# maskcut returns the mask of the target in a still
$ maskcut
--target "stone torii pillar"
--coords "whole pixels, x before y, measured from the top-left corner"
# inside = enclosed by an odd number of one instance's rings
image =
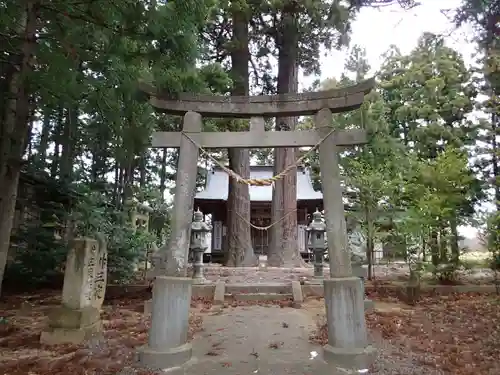
[[[147,84],[141,84],[141,90],[150,95],[150,102],[157,110],[173,115],[184,115],[183,132],[158,132],[153,135],[152,147],[165,147],[180,148],[175,192],[172,231],[168,244],[161,249],[167,256],[166,268],[158,271],[168,275],[155,284],[153,291],[159,301],[165,301],[163,290],[167,290],[169,284],[185,285],[182,299],[190,300],[192,280],[187,278],[187,262],[196,178],[198,156],[201,148],[263,148],[319,146],[320,162],[328,240],[331,279],[324,282],[329,335],[329,341],[324,350],[324,358],[335,367],[347,369],[365,369],[373,358],[374,350],[368,344],[367,339],[362,290],[358,277],[353,277],[350,256],[347,246],[347,234],[338,161],[338,154],[341,147],[350,146],[366,143],[366,133],[363,129],[337,130],[332,129],[332,113],[346,112],[360,107],[366,94],[375,86],[372,79],[351,87],[311,93],[247,97],[230,97],[181,94],[173,99]],[[271,132],[264,129],[264,117],[295,117],[315,114],[315,129],[309,130]],[[250,131],[236,132],[202,132],[201,116],[220,118],[251,118]],[[158,347],[154,348],[155,357],[145,362],[168,364],[170,360],[164,359],[158,360],[158,356],[167,357],[174,349],[170,346],[163,351]],[[168,339],[154,332],[155,343],[166,343]],[[169,303],[163,302],[165,306],[174,306]],[[180,349],[183,342],[176,342]],[[180,324],[176,321],[167,324]],[[171,316],[183,316],[176,313]]]
[[[347,229],[342,197],[341,178],[339,164],[339,148],[332,139],[328,138],[319,147],[320,168],[322,177],[321,181],[323,194],[329,258],[330,279],[324,279],[324,295],[326,307],[328,330],[328,343],[324,348],[325,359],[343,369],[363,370],[368,368],[375,358],[375,350],[368,342],[365,318],[364,297],[364,288],[358,277],[352,274],[351,256],[348,245]],[[328,109],[322,109],[315,115],[315,127],[320,128],[332,124],[332,112]]]

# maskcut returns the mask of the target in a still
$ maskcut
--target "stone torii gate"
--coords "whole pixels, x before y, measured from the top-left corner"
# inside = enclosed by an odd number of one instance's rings
[[[343,147],[366,143],[366,133],[363,129],[343,130],[332,129],[332,113],[341,113],[359,108],[374,85],[374,80],[370,79],[350,87],[311,93],[240,97],[181,94],[174,99],[145,83],[140,84],[140,89],[148,95],[150,103],[159,111],[169,114],[184,116],[182,132],[157,132],[153,134],[152,148],[180,148],[179,153],[171,232],[167,246],[163,247],[167,259],[157,272],[176,277],[176,286],[183,279],[191,283],[186,277],[194,196],[196,186],[197,166],[200,149],[217,148],[265,148],[319,146],[319,153],[330,266],[330,279],[324,280],[324,291],[328,323],[329,343],[325,348],[325,359],[331,359],[338,367],[350,368],[354,367],[366,368],[372,359],[373,349],[368,344],[364,314],[363,289],[359,278],[353,276],[347,238],[347,232],[340,179],[339,160],[339,150]],[[315,129],[310,130],[273,132],[264,130],[264,117],[287,117],[314,115]],[[202,116],[216,118],[250,118],[250,130],[241,132],[202,132]],[[155,316],[153,300],[153,321]]]

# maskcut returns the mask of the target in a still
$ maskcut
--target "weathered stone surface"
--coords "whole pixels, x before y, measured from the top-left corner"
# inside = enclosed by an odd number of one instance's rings
[[[100,320],[100,311],[92,306],[86,307],[82,309],[71,309],[65,306],[60,306],[53,309],[48,313],[49,323],[49,327],[55,328],[76,329],[83,329],[88,326],[90,326]]]
[[[359,277],[349,277],[347,278],[335,278],[324,281],[324,288],[328,330],[328,340],[329,344],[325,347],[325,360],[330,361],[337,367],[349,369],[367,369],[374,359],[375,350],[368,345],[367,333],[364,315],[364,303],[361,283]]]
[[[327,229],[328,250],[330,269],[330,275],[332,278],[341,277],[347,277],[351,275],[351,264],[347,238],[347,227],[345,217],[341,184],[338,149],[333,138],[328,137],[319,147],[320,168],[323,176],[322,181],[325,218]],[[318,129],[331,127],[333,120],[331,111],[328,109],[323,109],[315,115],[315,127]]]
[[[139,364],[143,367],[155,369],[164,369],[179,366],[188,361],[191,357],[191,347],[187,342],[187,337],[189,326],[189,311],[191,299],[191,290],[193,281],[191,278],[169,277],[159,276],[154,281],[152,305],[151,308],[152,312],[151,327],[149,331],[148,344],[138,349]]]
[[[152,299],[151,299],[144,302],[144,314],[146,315],[150,315],[152,311]]]
[[[258,270],[261,271],[267,271],[268,263],[268,259],[267,255],[259,255],[258,258]]]
[[[41,333],[40,339],[40,343],[48,345],[72,344],[77,345],[91,338],[95,334],[100,332],[102,328],[102,324],[100,320],[91,325],[83,328],[75,329],[60,328],[54,327],[50,327]]]
[[[315,146],[319,141],[320,167],[322,171],[323,196],[328,240],[331,279],[325,281],[325,296],[328,324],[330,348],[325,348],[325,353],[338,357],[344,368],[346,358],[359,359],[362,354],[370,351],[366,344],[366,326],[364,318],[363,289],[359,277],[352,277],[351,260],[349,250],[340,176],[339,159],[340,146],[366,143],[366,132],[361,129],[346,132],[332,131],[332,112],[343,112],[357,108],[362,104],[364,97],[373,87],[374,81],[370,80],[351,88],[315,93],[252,97],[209,97],[181,95],[173,99],[163,97],[154,86],[143,85],[142,90],[151,96],[150,103],[158,109],[171,114],[186,114],[182,133],[156,133],[153,139],[153,147],[180,147],[180,153],[176,183],[172,232],[168,245],[165,249],[168,260],[166,270],[168,275],[185,276],[190,234],[189,224],[192,212],[199,147],[208,148],[246,148]],[[179,351],[186,353],[182,360],[190,358],[190,349],[186,348],[187,320],[192,285],[164,277],[160,282],[157,277],[152,305],[153,324],[151,328],[148,347],[138,353],[145,366],[149,361],[152,366],[167,367],[180,361],[169,358],[173,348],[185,347]],[[250,132],[203,133],[200,114],[215,117],[294,116],[315,114],[315,130],[298,132],[265,132],[262,119],[253,119]],[[224,303],[225,285],[219,281],[215,287],[214,303]],[[302,300],[302,287],[292,283],[292,296],[298,300]],[[344,355],[346,350],[350,351],[350,355]]]
[[[95,271],[95,260],[98,250],[98,241],[91,239],[86,238],[75,240],[69,252],[67,257],[62,295],[62,304],[68,308],[77,309],[81,309],[91,305],[92,299],[93,286]]]
[[[140,365],[144,366],[148,369],[153,370],[164,370],[166,371],[174,369],[187,363],[192,358],[192,347],[190,343],[187,343],[181,346],[173,348],[160,350],[149,347],[141,347],[139,353],[139,361]]]
[[[191,233],[190,250],[192,251],[193,261],[192,259],[193,272],[192,276],[195,284],[203,284],[207,281],[204,277],[204,273],[203,269],[204,265],[203,260],[203,255],[208,247],[207,240],[207,234],[211,232],[212,227],[205,222],[203,213],[199,209],[195,212],[191,228]]]
[[[293,299],[293,294],[267,293],[247,293],[245,294],[226,294],[227,300],[232,301],[283,301]]]
[[[361,374],[361,370],[368,370],[376,358],[376,352],[375,348],[371,346],[367,346],[363,348],[344,348],[334,347],[330,345],[325,345],[323,348],[323,357],[326,362],[340,369],[354,371]]]
[[[92,292],[91,304],[95,309],[100,310],[102,307],[105,297],[106,288],[107,282],[107,266],[108,260],[107,245],[105,240],[101,235],[98,241],[99,245],[96,252],[95,257],[95,261],[93,283],[91,284]],[[89,273],[90,276],[90,270]]]
[[[223,304],[224,303],[225,293],[225,283],[220,281],[216,283],[215,288],[214,295],[214,299],[213,303],[217,305],[219,304]]]
[[[303,298],[302,287],[299,281],[292,281],[291,286],[292,286],[293,304],[295,308],[300,308],[302,303],[304,299]]]
[[[176,178],[176,183],[173,206],[171,229],[171,233],[167,245],[161,247],[159,251],[163,253],[166,264],[162,262],[160,266],[160,272],[165,275],[187,277],[187,264],[189,251],[192,217],[198,165],[198,156],[199,152],[198,147],[185,137],[182,137],[179,146],[180,147]],[[202,127],[202,120],[200,114],[193,112],[187,112],[184,117],[183,130],[187,132],[199,132]]]
[[[311,115],[324,108],[328,108],[334,112],[344,112],[358,108],[362,103],[365,95],[374,87],[375,80],[370,79],[350,87],[309,93],[251,96],[231,96],[195,95],[184,93],[180,94],[175,98],[162,94],[156,87],[140,82],[140,89],[151,96],[150,102],[157,110],[176,115],[183,115],[189,111],[195,111],[207,117],[249,118],[255,116],[271,117],[280,116],[296,116]]]
[[[366,278],[368,275],[368,271],[367,266],[365,266],[353,264],[352,267],[352,275],[355,276],[362,278]]]
[[[221,282],[225,287],[226,293],[233,294],[258,293],[283,294],[291,294],[291,284],[287,282],[287,283],[268,282],[266,283],[227,283]]]
[[[331,129],[325,129],[318,130],[308,130],[286,131],[274,132],[276,131],[256,131],[252,128],[251,131],[229,132],[192,132],[186,134],[203,148],[220,148],[224,147],[257,148],[314,146],[326,136]],[[343,147],[366,143],[367,139],[366,131],[362,129],[353,129],[349,130],[336,130],[331,136],[335,143],[339,147]],[[183,136],[180,132],[154,132],[152,140],[152,147],[178,147]]]
[[[67,258],[61,305],[49,311],[48,316],[49,320],[48,327],[41,335],[40,342],[47,344],[54,344],[71,343],[78,344],[100,329],[100,311],[105,297],[107,266],[107,254],[106,243],[102,237],[97,241],[92,239],[85,238],[75,240]]]

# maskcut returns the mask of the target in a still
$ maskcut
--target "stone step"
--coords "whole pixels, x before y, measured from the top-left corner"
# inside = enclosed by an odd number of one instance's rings
[[[265,283],[261,284],[225,284],[225,294],[253,294],[257,293],[276,294],[287,294],[291,293],[292,289],[291,283],[287,284],[279,283]]]
[[[276,293],[249,293],[237,294],[225,293],[225,300],[244,301],[272,301],[287,300],[291,300],[293,297],[291,293],[284,294]]]

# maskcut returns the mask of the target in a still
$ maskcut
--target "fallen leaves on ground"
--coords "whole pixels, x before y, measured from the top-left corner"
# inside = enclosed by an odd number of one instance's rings
[[[143,315],[144,299],[115,299],[105,306],[101,315],[104,331],[81,345],[65,345],[47,346],[39,343],[40,334],[47,324],[46,314],[51,307],[57,306],[58,299],[50,295],[38,295],[34,297],[15,296],[0,304],[0,315],[4,318],[0,324],[0,374],[19,375],[57,375],[61,374],[86,375],[113,375],[126,368],[130,374],[143,375],[157,374],[151,371],[133,369],[132,366],[137,348],[147,343],[150,318]],[[191,311],[189,319],[189,337],[192,338],[194,334],[202,329],[202,317],[195,311]],[[47,304],[46,300],[38,298],[50,298],[51,304]]]
[[[276,349],[281,348],[284,344],[284,342],[271,342],[268,347],[272,349]]]
[[[416,306],[409,306],[401,303],[397,295],[391,295],[385,291],[382,298],[374,293],[370,296],[376,303],[398,304],[400,308],[387,309],[366,313],[366,320],[372,336],[381,337],[397,347],[404,349],[403,352],[416,354],[420,363],[438,369],[447,374],[460,375],[479,375],[500,374],[500,299],[497,295],[469,293],[444,295],[428,295],[423,297]],[[323,318],[319,325],[318,331],[311,336],[311,341],[323,345],[328,342],[327,326]]]

